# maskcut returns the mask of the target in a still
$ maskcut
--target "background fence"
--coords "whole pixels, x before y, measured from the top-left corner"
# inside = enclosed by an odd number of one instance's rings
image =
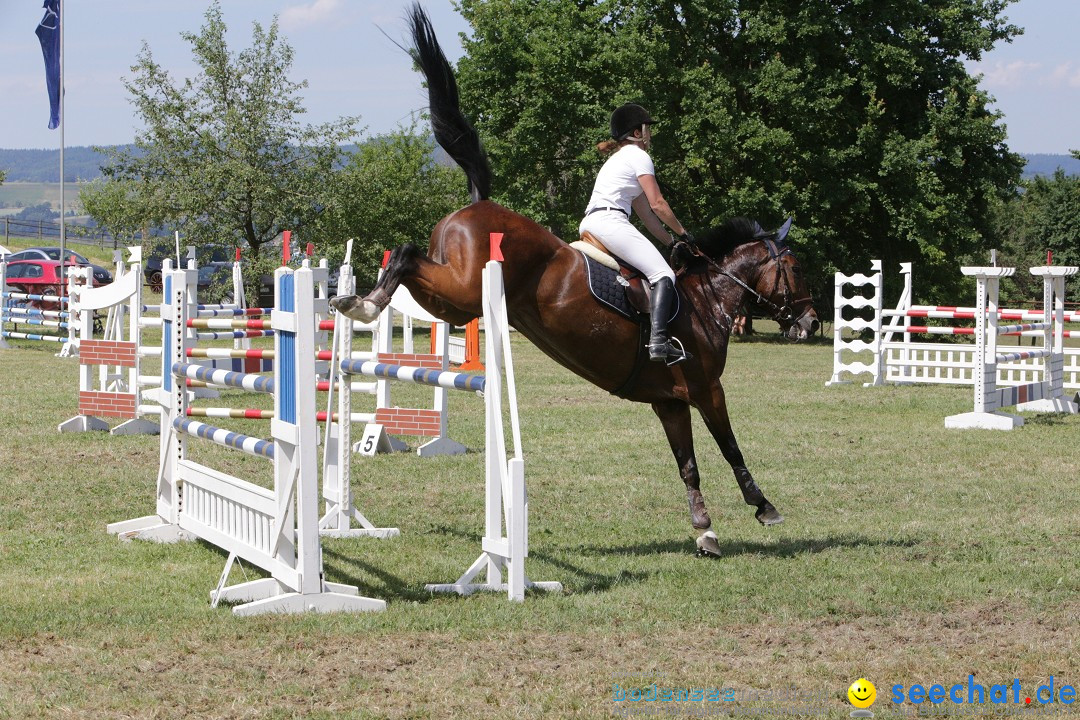
[[[59,221],[33,220],[23,220],[5,217],[0,219],[1,244],[7,245],[12,238],[24,241],[28,240],[40,245],[57,245],[60,237],[60,225]],[[66,225],[66,242],[73,244],[91,245],[103,248],[114,248],[143,243],[143,234],[139,232],[130,237],[116,237],[102,228],[86,226],[69,221]]]

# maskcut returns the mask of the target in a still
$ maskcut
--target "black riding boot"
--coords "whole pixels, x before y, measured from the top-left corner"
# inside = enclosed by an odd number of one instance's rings
[[[677,347],[673,346],[668,334],[668,324],[676,292],[673,282],[667,277],[661,279],[651,286],[652,290],[650,305],[651,336],[648,346],[650,361],[664,362],[670,365],[692,357],[681,346]]]

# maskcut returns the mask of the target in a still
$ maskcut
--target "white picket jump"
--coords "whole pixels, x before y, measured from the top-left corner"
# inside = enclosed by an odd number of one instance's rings
[[[851,298],[845,297],[848,285],[871,284],[877,297],[881,294],[882,277],[879,261],[873,261],[871,275],[836,275],[833,375],[825,385],[845,384],[860,374],[870,374],[871,378],[865,385],[926,383],[930,384],[973,385],[975,381],[975,343],[925,342],[914,340],[919,335],[975,335],[975,328],[916,325],[920,320],[975,319],[976,307],[913,305],[911,263],[902,263],[903,293],[895,308],[879,310],[871,300],[858,295]],[[997,365],[997,385],[1002,386],[1027,385],[1041,378],[1043,365],[1037,358],[1018,356],[1012,359],[1001,359]],[[1080,389],[1080,347],[1065,347],[1064,351],[1063,386],[1069,389]],[[1044,320],[1042,311],[1005,308],[999,310],[998,319],[1038,322]],[[868,308],[862,312],[872,317],[848,322],[842,319],[845,308]],[[858,332],[866,329],[872,332],[872,340],[844,339],[845,330]],[[1041,337],[1043,331],[1032,329],[1009,333],[1025,337]],[[1080,323],[1080,312],[1064,312],[1063,322]],[[1080,337],[1080,331],[1063,331],[1063,337]]]
[[[183,380],[187,375],[186,351],[193,340],[187,329],[190,306],[186,296],[192,270],[164,272],[162,385],[157,400],[162,405],[160,459],[157,486],[157,506],[155,515],[110,525],[108,530],[122,537],[166,541],[199,537],[228,551],[229,557],[217,588],[211,595],[212,601],[242,602],[232,610],[238,615],[278,612],[384,610],[385,601],[358,596],[357,587],[324,581],[319,521],[315,375],[314,277],[308,261],[297,271],[282,267],[275,272],[275,307],[271,316],[278,362],[273,378],[274,418],[271,422],[269,448],[258,449],[248,438],[219,436],[218,429],[185,418],[190,397]],[[187,459],[187,445],[194,437],[216,438],[224,444],[273,457],[273,491]],[[226,587],[231,566],[238,557],[265,570],[271,577]],[[261,381],[234,376],[229,379],[233,386],[254,386]]]

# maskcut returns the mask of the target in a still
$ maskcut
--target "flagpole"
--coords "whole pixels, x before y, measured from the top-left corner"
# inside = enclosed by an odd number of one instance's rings
[[[60,256],[62,273],[60,295],[65,296],[67,285],[65,191],[65,159],[64,155],[65,147],[65,95],[64,72],[64,28],[66,24],[63,19],[64,0],[58,0],[58,15],[60,48],[59,57],[59,92],[60,166]]]

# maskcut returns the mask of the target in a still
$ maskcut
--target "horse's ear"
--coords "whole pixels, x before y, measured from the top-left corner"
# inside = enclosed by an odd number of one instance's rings
[[[790,216],[783,225],[775,232],[775,240],[778,242],[783,242],[788,234],[793,220]]]

